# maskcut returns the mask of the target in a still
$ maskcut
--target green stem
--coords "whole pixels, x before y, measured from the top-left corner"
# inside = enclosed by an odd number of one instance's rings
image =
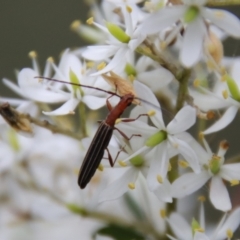
[[[81,135],[84,137],[82,138],[87,137],[86,121],[86,111],[85,104],[82,102],[80,102],[79,107],[79,111],[80,125],[80,129]]]
[[[188,83],[191,72],[191,70],[189,69],[185,69],[182,74],[181,78],[179,78],[179,87],[177,99],[176,112],[178,112],[184,105],[184,103],[188,94]]]

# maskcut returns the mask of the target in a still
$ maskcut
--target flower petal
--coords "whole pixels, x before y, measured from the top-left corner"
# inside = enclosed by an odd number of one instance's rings
[[[171,185],[167,178],[163,183],[163,184],[158,187],[154,192],[157,197],[160,201],[167,202],[172,202],[171,189]]]
[[[232,207],[230,199],[229,194],[225,185],[222,180],[219,176],[216,176],[212,177],[210,188],[210,195],[209,193],[210,199],[215,208],[222,211],[227,211],[231,210]]]
[[[128,184],[131,182],[135,182],[139,171],[135,169],[137,168],[131,167],[122,175],[122,176],[115,181],[113,182],[104,189],[100,195],[98,201],[100,202],[117,199],[118,198],[120,197],[129,190]]]
[[[99,109],[100,108],[104,106],[105,104],[106,106],[106,98],[97,97],[95,96],[85,95],[82,100],[88,107],[89,108],[93,110]]]
[[[240,180],[240,163],[235,163],[231,164],[226,164],[221,167],[221,169],[220,173],[221,177],[229,181],[236,179]]]
[[[206,28],[201,18],[197,18],[195,21],[188,25],[188,26],[184,35],[183,42],[183,44],[181,48],[180,56],[180,60],[185,67],[189,68],[196,64],[199,60],[201,56],[203,44],[203,39],[206,32]]]
[[[181,198],[194,192],[201,188],[208,180],[210,177],[207,171],[202,171],[202,172],[198,174],[192,173],[187,173],[183,175],[173,182],[172,187],[172,193],[173,197],[177,198]]]
[[[209,20],[215,25],[229,34],[234,37],[240,38],[240,22],[237,16],[236,16],[228,11],[220,9],[205,9],[202,11],[202,15]]]
[[[50,112],[46,112],[44,111],[42,112],[46,115],[64,115],[71,114],[74,110],[78,104],[79,102],[79,100],[75,98],[72,98],[70,99],[62,105],[62,106],[55,110]]]
[[[173,134],[175,134],[186,131],[188,129],[196,122],[196,109],[190,106],[185,106],[179,111],[172,121],[168,124],[167,129],[168,133]]]
[[[202,133],[205,135],[219,131],[226,127],[232,122],[236,115],[238,110],[238,108],[234,106],[232,106],[228,108],[220,119],[210,127]]]

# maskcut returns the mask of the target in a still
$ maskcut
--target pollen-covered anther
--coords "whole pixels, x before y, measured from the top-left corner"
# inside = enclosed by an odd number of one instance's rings
[[[199,79],[195,79],[193,83],[194,88],[195,87],[199,87],[200,85],[200,80]]]
[[[131,13],[132,12],[132,8],[130,6],[126,6],[126,9],[128,13]]]
[[[52,57],[48,57],[47,61],[51,63],[54,63],[54,58]]]
[[[129,189],[134,190],[135,188],[135,183],[132,182],[128,184]]]
[[[230,182],[231,187],[232,186],[235,186],[240,184],[240,181],[237,179],[232,179]]]
[[[123,121],[121,120],[123,119],[120,118],[116,119],[115,124],[119,124],[119,123]]]
[[[197,228],[196,227],[195,232],[197,231],[198,232],[204,233],[206,231],[204,229],[200,227],[201,228]]]
[[[227,229],[226,231],[226,235],[228,239],[231,239],[233,236],[233,231],[231,229]]]
[[[127,166],[126,162],[125,162],[121,160],[119,160],[118,163],[121,167],[126,167]]]
[[[144,45],[143,50],[146,54],[147,53],[152,54],[152,52],[150,48],[145,46]]]
[[[166,217],[166,213],[165,209],[160,209],[160,215],[164,220]]]
[[[229,143],[225,140],[224,140],[220,142],[220,148],[225,149],[223,150],[227,150],[229,147]]]
[[[230,96],[229,95],[227,90],[223,90],[222,93],[223,98],[226,99]]]
[[[208,111],[206,115],[207,119],[207,120],[211,120],[211,119],[215,118],[215,112],[210,110],[211,111]]]
[[[161,175],[157,175],[157,180],[161,185],[163,183],[163,179]]]
[[[152,116],[153,116],[157,113],[156,112],[155,110],[149,110],[151,111],[147,111],[149,112],[147,113],[149,117]]]
[[[206,197],[204,196],[199,196],[198,199],[198,201],[203,202],[205,202],[206,201]]]
[[[179,160],[178,163],[180,167],[185,168],[189,167],[189,165],[187,161],[183,160]]]
[[[78,175],[79,173],[79,169],[78,168],[74,168],[73,171],[74,175]]]
[[[94,66],[94,62],[92,61],[87,61],[86,65],[88,69],[89,68],[92,68]]]
[[[37,52],[35,51],[30,51],[28,55],[29,55],[30,58],[36,58],[37,56]]]
[[[89,17],[91,18],[87,19],[86,23],[90,25],[92,25],[94,21],[94,18],[93,17]]]
[[[104,166],[100,163],[98,167],[99,172],[100,171],[103,171],[104,170]]]
[[[69,113],[67,114],[73,115],[76,113],[73,111],[69,111]]]
[[[71,23],[70,28],[70,29],[74,31],[78,30],[79,26],[81,25],[81,21],[79,20],[75,20]]]
[[[98,72],[99,71],[103,69],[106,65],[106,63],[105,62],[101,62],[97,67]]]

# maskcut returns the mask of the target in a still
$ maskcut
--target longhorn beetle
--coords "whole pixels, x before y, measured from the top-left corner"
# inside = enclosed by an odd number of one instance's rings
[[[120,152],[119,151],[114,161],[111,156],[107,147],[108,147],[111,138],[113,134],[113,130],[117,130],[125,139],[130,140],[134,136],[142,136],[137,134],[133,134],[132,136],[128,137],[121,131],[115,127],[115,123],[117,119],[121,116],[127,107],[130,106],[134,99],[138,99],[142,101],[144,100],[136,97],[131,93],[121,96],[116,93],[109,91],[103,90],[103,89],[91,86],[74,83],[45,77],[34,77],[52,81],[74,85],[98,90],[112,95],[107,98],[107,106],[110,111],[105,120],[101,122],[99,127],[94,137],[86,154],[79,172],[78,180],[78,184],[82,190],[84,189],[91,179],[95,173],[103,157],[105,149],[107,150],[109,162],[112,168]],[[117,96],[121,99],[113,109],[108,99],[113,96]],[[127,119],[121,120],[124,122],[130,122],[135,120],[142,116],[148,116],[148,114],[140,114],[137,118],[133,119]]]

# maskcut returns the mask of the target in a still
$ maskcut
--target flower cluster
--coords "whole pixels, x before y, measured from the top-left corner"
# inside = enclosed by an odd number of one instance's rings
[[[231,239],[240,223],[239,197],[234,200],[234,195],[229,193],[229,189],[233,186],[239,196],[240,170],[239,156],[233,159],[225,156],[229,148],[230,139],[226,140],[220,135],[218,152],[211,151],[209,134],[213,134],[216,139],[217,133],[230,125],[236,117],[240,103],[240,61],[237,57],[225,62],[223,42],[226,37],[240,38],[240,20],[228,11],[208,7],[213,5],[217,6],[224,1],[190,0],[149,1],[133,0],[104,0],[99,6],[94,0],[90,5],[94,17],[87,19],[87,26],[76,21],[70,26],[83,37],[96,44],[73,50],[68,49],[64,51],[58,64],[51,58],[47,59],[44,71],[40,72],[35,51],[29,53],[33,67],[21,69],[17,74],[17,85],[8,79],[3,79],[3,83],[20,96],[22,99],[0,98],[1,129],[0,150],[0,203],[0,221],[4,228],[3,233],[6,239],[14,238],[18,228],[7,227],[9,223],[21,220],[28,222],[41,218],[47,221],[68,216],[69,221],[61,224],[83,224],[74,214],[85,216],[109,222],[109,227],[102,228],[102,223],[89,223],[89,231],[95,231],[98,239],[106,239],[100,234],[105,231],[114,238],[113,230],[126,231],[133,227],[126,239],[158,239],[163,236],[173,239]],[[204,220],[204,208],[201,202],[199,221],[193,218],[195,213],[189,210],[196,208],[196,192],[206,189],[211,204],[209,208],[223,211],[225,215],[214,233],[208,222]],[[78,170],[82,162],[89,161],[84,165],[88,168],[102,151],[106,151],[95,175],[82,191],[77,185]],[[110,111],[104,129],[114,130],[109,146],[103,149],[108,132],[99,134],[93,111],[101,108],[106,105]],[[118,102],[124,102],[123,96],[133,96],[130,102],[133,106],[128,116],[114,115],[118,110],[125,111]],[[56,239],[75,239],[79,229],[68,232],[62,228]],[[181,203],[192,220],[190,226],[181,215],[181,210],[177,208],[176,201]],[[94,151],[86,154],[96,131],[93,146]],[[40,235],[42,226],[37,225],[36,232]],[[86,240],[91,237],[83,226],[81,231],[86,231]],[[24,225],[23,230],[26,235],[28,226]],[[236,1],[225,1],[234,5]],[[115,164],[112,169],[108,161]],[[111,216],[108,212],[113,212],[115,216]],[[130,208],[131,215],[125,208]]]

